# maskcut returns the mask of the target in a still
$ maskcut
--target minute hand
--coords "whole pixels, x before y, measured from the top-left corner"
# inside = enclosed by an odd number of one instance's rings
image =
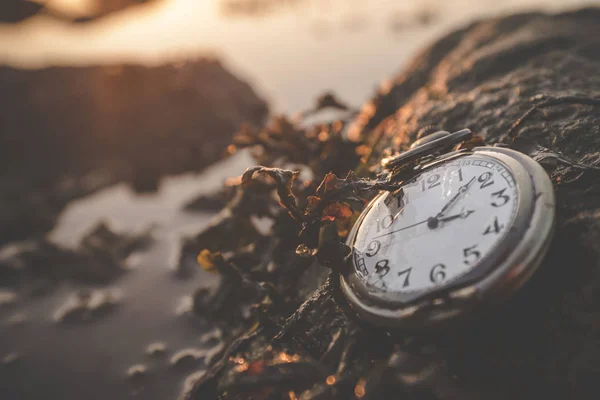
[[[467,191],[472,183],[475,179],[475,177],[473,177],[469,182],[459,188],[458,192],[445,204],[441,211],[437,214],[435,218],[437,219],[441,217],[458,199],[463,193]]]

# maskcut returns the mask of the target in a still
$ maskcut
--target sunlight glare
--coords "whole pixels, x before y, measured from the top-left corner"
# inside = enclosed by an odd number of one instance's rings
[[[85,15],[94,13],[98,8],[98,0],[38,0],[37,2],[45,5],[48,9],[59,12],[65,15]]]

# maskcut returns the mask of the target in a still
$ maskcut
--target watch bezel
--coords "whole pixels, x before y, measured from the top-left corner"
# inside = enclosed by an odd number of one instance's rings
[[[539,266],[552,238],[555,215],[554,193],[551,181],[541,166],[528,156],[510,149],[497,147],[478,147],[469,152],[461,153],[458,157],[473,154],[494,158],[507,167],[513,174],[519,195],[516,212],[510,229],[498,244],[469,272],[445,285],[420,292],[392,293],[368,287],[357,275],[351,257],[340,275],[341,289],[353,310],[365,320],[376,324],[411,329],[421,329],[455,318],[483,304],[500,302],[522,286]],[[346,243],[352,248],[358,229],[369,210],[380,194],[365,209],[354,226]]]

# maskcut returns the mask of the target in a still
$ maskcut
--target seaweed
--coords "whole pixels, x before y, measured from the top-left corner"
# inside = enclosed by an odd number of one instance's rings
[[[561,57],[562,65],[550,50],[563,49],[562,44],[550,45],[556,34],[553,23],[544,28],[532,22],[544,18],[566,25],[565,35],[586,41],[590,25],[574,13],[551,18],[534,14],[480,23],[448,36],[414,61],[414,65],[396,79],[394,89],[374,100],[357,119],[359,132],[352,136],[369,141],[364,143],[347,140],[345,120],[304,128],[281,116],[261,130],[245,128],[235,137],[231,152],[250,147],[260,166],[249,169],[237,190],[245,191],[258,184],[269,188],[260,198],[271,213],[272,227],[246,247],[229,250],[233,261],[249,277],[274,290],[258,294],[253,317],[243,322],[254,329],[251,338],[224,354],[220,364],[211,366],[211,375],[187,395],[189,399],[352,399],[378,399],[396,397],[410,399],[461,398],[525,398],[542,393],[558,398],[571,392],[583,393],[590,384],[576,384],[563,377],[565,369],[588,377],[587,354],[572,344],[584,339],[587,349],[598,343],[585,334],[587,327],[577,315],[590,310],[577,309],[568,300],[573,297],[593,308],[592,301],[584,301],[579,279],[597,264],[595,244],[580,244],[578,238],[598,236],[592,197],[597,191],[598,154],[588,150],[597,138],[593,132],[583,138],[580,134],[591,127],[599,100],[592,97],[551,95],[561,93],[585,93],[588,71],[594,71],[596,53],[580,57]],[[556,186],[559,216],[556,239],[543,269],[530,283],[530,287],[483,319],[447,330],[443,335],[397,335],[370,327],[350,310],[339,290],[338,268],[343,268],[348,252],[343,239],[367,201],[382,189],[401,194],[401,183],[418,171],[419,160],[407,161],[386,148],[405,149],[418,131],[418,139],[440,128],[436,125],[457,129],[468,126],[482,134],[454,150],[465,150],[482,144],[482,136],[490,143],[500,143],[528,154],[545,167]],[[533,117],[541,109],[572,104],[584,105],[557,116]],[[270,367],[277,353],[303,364],[284,370]],[[577,260],[577,272],[564,277],[564,265]],[[504,44],[506,30],[515,41],[515,46]],[[522,97],[541,91],[547,91],[547,96]],[[560,147],[557,139],[574,144],[568,148]],[[239,215],[245,218],[254,211],[251,206]],[[498,64],[499,59],[514,59],[517,63]],[[568,66],[586,68],[581,76]],[[567,363],[574,360],[582,365],[574,367]],[[568,131],[568,139],[558,136]],[[236,334],[228,338],[236,344]]]
[[[257,129],[250,125],[244,125],[234,137],[228,152],[233,153],[242,148],[259,149],[253,153],[258,164],[273,167],[279,167],[285,164],[292,165],[296,164],[306,166],[314,178],[318,179],[329,172],[341,175],[354,168],[361,158],[357,153],[357,147],[361,144],[345,138],[344,131],[348,123],[347,121],[337,120],[330,123],[320,124],[307,128],[302,127],[285,116],[278,116],[273,118],[267,126],[262,129]]]
[[[306,332],[300,324],[318,314],[325,319],[323,303],[344,307],[336,288],[336,272],[345,265],[350,250],[344,241],[356,219],[369,200],[382,190],[401,194],[402,181],[415,171],[416,162],[385,168],[360,165],[361,143],[350,141],[338,133],[318,136],[313,128],[300,128],[284,118],[276,118],[271,125],[260,132],[244,127],[235,138],[233,152],[242,147],[252,147],[257,160],[269,165],[249,167],[239,180],[234,197],[206,230],[187,242],[182,254],[196,254],[198,264],[206,271],[219,274],[220,280],[216,287],[199,289],[194,296],[194,310],[222,325],[232,346],[210,367],[209,372],[190,394],[190,398],[214,398],[224,393],[233,398],[328,398],[335,396],[346,398],[356,391],[365,390],[358,381],[370,365],[356,353],[381,354],[380,365],[385,366],[390,347],[389,340],[377,339],[375,348],[363,344],[364,332],[341,311],[329,316],[340,324],[335,333]],[[261,233],[251,223],[255,215],[271,220],[270,231]],[[239,328],[244,326],[254,332],[248,348],[238,347],[237,335],[250,337]],[[301,289],[297,282],[307,278],[321,284],[314,291]],[[314,160],[327,160],[327,165],[350,171],[342,178]],[[333,123],[318,127],[320,132],[339,132]],[[353,172],[357,164],[362,171],[371,171],[368,176],[359,177]],[[374,386],[375,374],[361,384]],[[310,170],[309,179],[300,179],[306,172],[306,167]],[[351,150],[353,155],[349,161],[344,154]],[[283,166],[298,166],[289,170]],[[315,344],[316,335],[322,336]]]

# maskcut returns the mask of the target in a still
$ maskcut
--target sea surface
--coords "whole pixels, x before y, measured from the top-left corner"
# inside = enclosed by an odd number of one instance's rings
[[[409,57],[438,37],[473,20],[491,16],[535,10],[556,11],[600,3],[596,0],[451,0],[156,0],[144,5],[133,7],[86,24],[70,24],[52,17],[38,15],[18,25],[0,25],[0,62],[28,68],[67,64],[72,65],[124,62],[154,64],[211,54],[219,57],[238,75],[250,81],[257,90],[268,99],[275,112],[293,113],[311,106],[315,97],[328,88],[357,107],[372,95],[379,84],[400,70]],[[76,10],[85,9],[93,0],[49,0],[59,7]],[[230,5],[238,3],[259,4],[253,8],[238,10]]]

